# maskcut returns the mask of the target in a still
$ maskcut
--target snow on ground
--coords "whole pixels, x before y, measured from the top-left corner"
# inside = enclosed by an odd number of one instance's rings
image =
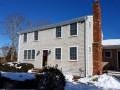
[[[71,75],[65,75],[65,79],[70,82],[74,81],[72,80],[73,76]]]
[[[95,86],[106,88],[109,88],[120,89],[120,83],[117,79],[112,76],[106,75],[108,74],[104,74],[100,76],[98,76],[98,81],[97,82],[93,82]]]
[[[101,88],[99,88],[93,85],[84,84],[82,83],[73,82],[69,82],[67,81],[65,88],[65,90],[101,90]]]
[[[4,63],[14,67],[18,69],[21,69],[22,66],[19,66],[17,65],[21,63],[19,62],[6,62],[8,63]],[[3,64],[3,65],[4,65],[5,64]]]
[[[66,90],[96,90],[97,89],[98,90],[102,90],[100,89],[104,90],[108,89],[106,90],[111,89],[109,90],[113,89],[111,90],[116,90],[120,89],[120,83],[117,79],[112,76],[106,75],[108,74],[104,74],[102,75],[96,75],[91,77],[81,78],[77,80],[79,81],[75,82],[72,80],[72,76],[68,75],[65,75],[67,82],[65,89]]]
[[[74,77],[71,75],[66,75],[65,74],[66,82],[65,90],[110,90],[108,89],[113,90],[118,90],[118,89],[120,90],[120,83],[115,77],[105,74],[101,75],[97,75],[89,77],[81,78],[77,80],[79,81],[74,81],[72,78]],[[1,76],[3,77],[10,78],[12,80],[22,81],[27,80],[35,79],[35,74],[30,73],[26,73],[10,72],[1,72]]]
[[[28,80],[35,79],[35,74],[29,73],[25,73],[11,72],[1,72],[1,76],[4,77],[8,78],[12,80],[23,81]]]

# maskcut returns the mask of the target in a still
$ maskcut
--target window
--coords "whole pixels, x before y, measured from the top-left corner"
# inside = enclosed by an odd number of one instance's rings
[[[35,50],[32,50],[32,59],[35,59]]]
[[[56,37],[61,37],[61,27],[56,27]]]
[[[27,50],[24,50],[24,59],[27,59]]]
[[[105,57],[107,58],[111,58],[112,56],[112,55],[111,51],[105,51]]]
[[[22,41],[27,42],[27,33],[24,33],[24,40]]]
[[[55,51],[55,59],[61,59],[61,48],[56,48]]]
[[[35,59],[35,50],[24,50],[24,59]]]
[[[77,35],[77,23],[72,23],[74,24],[70,24],[70,35]]]
[[[70,47],[70,60],[77,60],[77,47]]]
[[[28,50],[28,59],[31,59],[31,50]]]
[[[38,40],[38,31],[35,31],[34,34],[34,40]]]

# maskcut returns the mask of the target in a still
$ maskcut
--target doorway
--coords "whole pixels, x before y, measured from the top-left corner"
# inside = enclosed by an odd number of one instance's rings
[[[118,67],[120,70],[120,52],[119,50],[117,54],[118,63]]]
[[[42,67],[48,66],[47,65],[48,54],[48,50],[43,50],[43,58]]]

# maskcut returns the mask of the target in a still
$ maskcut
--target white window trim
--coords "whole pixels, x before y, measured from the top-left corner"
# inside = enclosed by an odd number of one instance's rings
[[[74,46],[69,46],[68,49],[68,61],[70,62],[74,62],[78,61],[78,55],[79,53],[78,52],[79,48],[78,50],[78,45],[72,45]],[[70,60],[70,48],[72,47],[76,47],[77,49],[77,59],[75,60]]]
[[[55,30],[55,38],[57,39],[61,39],[62,38],[63,28],[62,26],[58,26],[61,27],[61,37],[56,37],[56,27]]]
[[[110,50],[106,50],[104,53],[104,57],[110,59],[112,58],[112,51]],[[105,53],[107,52],[110,52],[110,57],[106,57]]]
[[[62,61],[62,47],[55,47],[54,50],[54,60],[57,61]],[[61,59],[56,59],[56,53],[55,52],[56,48],[61,48]]]
[[[38,42],[39,40],[39,30],[38,33],[38,40],[35,40],[35,30],[33,33],[33,40],[34,42]]]
[[[43,52],[44,50],[48,50],[49,53],[49,50],[52,50],[50,49],[42,49],[42,59],[43,57]],[[49,55],[48,53],[48,57],[49,57]]]
[[[70,24],[69,27],[69,36],[72,37],[77,37],[78,35],[78,30],[79,28],[78,27],[79,23],[78,22],[74,22],[77,23],[77,35],[70,35]],[[72,24],[72,23],[71,22],[71,24]]]
[[[26,59],[23,57],[25,61],[27,58],[28,60],[28,52],[27,52],[26,56],[27,54]],[[25,49],[23,52],[23,56],[25,55]],[[28,51],[27,49],[26,51]]]
[[[28,39],[28,33],[24,33],[23,34],[23,43],[27,43]],[[26,34],[26,42],[25,40],[24,36],[25,38],[25,34]]]
[[[41,58],[41,67],[44,67],[42,66],[43,62],[43,52],[44,50],[48,50],[49,53],[49,49],[50,50],[52,49],[44,48],[46,49],[42,49]],[[47,60],[47,65],[49,65],[48,62],[49,58],[49,54],[48,53]],[[51,50],[51,52],[52,52],[52,51]]]
[[[27,50],[27,59],[24,59],[25,58],[23,57],[23,61],[35,61],[36,57],[36,50],[34,49],[24,49],[26,50]],[[35,50],[35,59],[30,59],[28,59],[28,50],[31,50],[31,58],[32,58],[32,50]],[[24,56],[24,50],[23,51],[23,56]]]

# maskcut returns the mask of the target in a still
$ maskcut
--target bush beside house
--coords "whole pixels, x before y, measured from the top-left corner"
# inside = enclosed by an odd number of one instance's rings
[[[38,72],[40,73],[34,73],[35,78],[33,79],[27,80],[29,79],[23,80],[25,81],[14,80],[8,77],[6,77],[2,76],[2,71],[0,74],[0,89],[32,89],[47,90],[64,90],[65,85],[66,81],[65,83],[65,78],[61,71],[56,68],[52,67],[46,67],[42,69]],[[9,72],[8,73],[10,72],[15,74],[15,72],[18,74],[20,74],[24,72],[27,74],[27,71],[35,66],[31,65],[33,64],[22,63],[18,63],[20,64],[13,63],[13,65],[9,64],[4,64],[2,65],[1,63],[0,68],[0,70],[5,72],[5,73]],[[20,75],[19,77],[22,78],[20,77],[24,77]],[[17,67],[22,67],[20,68],[15,68]]]

